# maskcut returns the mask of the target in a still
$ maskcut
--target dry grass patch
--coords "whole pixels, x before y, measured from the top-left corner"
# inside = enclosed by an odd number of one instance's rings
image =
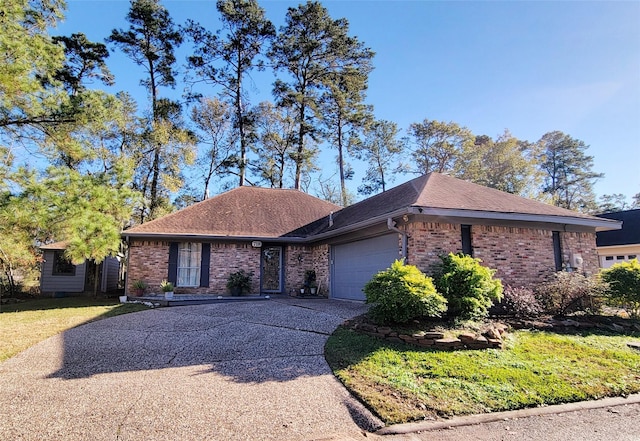
[[[68,297],[70,298],[42,299],[30,300],[25,302],[3,305],[0,314],[0,362],[9,358],[35,344],[61,332],[85,323],[126,313],[140,311],[149,308],[140,304],[123,304],[117,303],[117,299],[97,299],[86,297]]]

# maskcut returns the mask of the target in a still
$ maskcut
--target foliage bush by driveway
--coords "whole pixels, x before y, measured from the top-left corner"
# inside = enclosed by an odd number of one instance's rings
[[[404,264],[402,260],[396,260],[389,269],[377,273],[364,287],[367,302],[373,305],[370,311],[371,317],[379,323],[405,323],[412,319],[420,317],[439,317],[446,309],[446,299],[436,291],[431,278],[422,273],[416,266]]]
[[[442,257],[442,264],[439,274],[435,279],[437,290],[448,300],[448,315],[465,320],[470,319],[479,319],[487,316],[489,309],[495,301],[499,301],[502,297],[503,288],[500,279],[494,279],[495,270],[489,268],[482,265],[480,260],[467,255],[449,253],[449,255]]]

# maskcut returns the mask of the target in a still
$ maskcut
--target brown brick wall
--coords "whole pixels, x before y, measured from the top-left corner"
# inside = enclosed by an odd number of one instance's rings
[[[474,256],[481,259],[485,265],[497,270],[496,276],[502,279],[504,283],[519,286],[535,285],[555,271],[552,232],[547,230],[523,228],[473,225],[471,231]],[[211,244],[210,286],[206,288],[176,288],[176,293],[188,293],[227,294],[226,284],[229,274],[240,269],[253,272],[252,293],[258,293],[260,288],[260,267],[261,249],[252,247],[249,242],[220,242]],[[461,251],[461,225],[442,223],[414,222],[407,225],[409,262],[429,274],[433,274],[435,267],[440,261],[439,255]],[[316,271],[317,281],[322,295],[328,296],[330,287],[329,245],[308,246],[288,245],[284,247],[284,294],[298,293],[304,281],[305,271],[312,269]],[[160,293],[160,282],[168,276],[169,242],[148,240],[133,240],[130,245],[127,282],[127,294],[133,294],[132,283],[139,278],[149,284],[148,293]],[[584,263],[576,270],[587,275],[596,273],[599,267],[595,244],[595,233],[562,232],[561,237],[564,262],[569,262],[573,254],[580,254]]]
[[[580,254],[583,260],[583,264],[576,268],[577,271],[586,275],[591,275],[596,274],[599,270],[599,262],[596,250],[596,233],[564,232],[560,234],[564,262],[571,262],[571,256],[574,254]]]
[[[179,294],[217,294],[221,295],[227,293],[226,282],[230,273],[242,269],[255,272],[252,281],[252,293],[259,293],[260,273],[260,248],[253,248],[249,242],[231,243],[211,243],[210,269],[210,276],[209,287],[188,288],[178,287],[174,291]],[[138,279],[145,281],[149,286],[146,293],[160,293],[160,282],[168,277],[169,242],[153,241],[131,241],[129,253],[127,293],[133,294],[132,283]]]
[[[329,296],[330,288],[330,253],[328,245],[320,245],[312,247],[313,254],[314,266],[317,276],[318,290],[318,294],[327,297]]]
[[[443,223],[419,222],[414,222],[406,225],[408,236],[408,262],[424,271],[428,274],[432,273],[435,267],[440,261],[439,256],[454,252],[454,253],[461,252],[461,232],[460,225],[455,225]]]
[[[472,225],[471,232],[474,256],[482,260],[483,264],[497,270],[496,275],[506,284],[517,286],[530,286],[539,283],[555,271],[552,231],[540,229],[512,227]],[[414,222],[407,225],[409,263],[417,266],[428,274],[432,274],[436,266],[440,261],[439,256],[451,252],[461,252],[461,232],[460,225],[437,223]],[[561,233],[562,248],[565,261],[568,261],[572,253],[580,253],[584,262],[582,267],[577,270],[589,274],[595,273],[599,267],[595,244],[595,233]]]
[[[147,293],[160,293],[160,282],[168,277],[168,265],[169,243],[161,241],[134,240],[130,242],[129,251],[129,257],[127,271],[127,284],[126,291],[130,296],[134,292],[132,286],[135,280],[142,280],[148,284]]]
[[[554,256],[552,232],[547,230],[512,227],[486,226],[474,225],[471,227],[474,256],[482,260],[484,265],[497,270],[496,277],[502,279],[503,283],[515,286],[532,286],[547,278],[551,273],[555,272],[555,260]]]
[[[238,270],[253,271],[252,286],[252,293],[258,293],[260,289],[260,281],[261,249],[252,247],[249,242],[230,243],[226,242],[211,243],[209,287],[188,288],[177,287],[175,292],[179,294],[214,294],[223,295],[228,293],[226,285],[229,274]],[[284,293],[293,294],[302,287],[306,270],[312,269],[316,271],[317,281],[322,295],[328,295],[329,285],[329,245],[308,246],[290,245],[284,247]],[[153,241],[135,241],[131,241],[128,269],[128,293],[133,294],[132,283],[138,279],[144,280],[149,286],[146,293],[160,293],[160,282],[168,277],[169,242]]]
[[[328,245],[309,246],[295,245],[287,245],[285,253],[285,293],[291,295],[298,293],[304,282],[306,270],[315,270],[316,274],[317,283],[319,287],[320,294],[327,296],[329,285],[329,249]]]
[[[250,242],[228,243],[211,243],[210,275],[209,288],[182,288],[182,291],[175,292],[196,293],[229,294],[226,285],[229,275],[233,272],[244,270],[248,272],[253,272],[251,294],[259,293],[260,287],[260,267],[261,249],[252,247]]]

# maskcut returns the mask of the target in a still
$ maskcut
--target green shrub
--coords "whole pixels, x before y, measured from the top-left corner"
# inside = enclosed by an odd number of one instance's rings
[[[370,315],[377,323],[405,323],[411,319],[423,317],[439,317],[446,309],[446,299],[436,292],[431,278],[422,273],[415,265],[405,265],[402,260],[397,260],[386,270],[378,273],[363,287],[367,302],[373,305],[370,311]]]
[[[551,280],[541,285],[537,288],[535,293],[538,300],[544,311],[549,314],[562,315],[578,312],[587,312],[596,313],[600,311],[602,304],[602,297],[605,287],[597,277],[587,277],[579,273],[573,272],[558,272],[553,275]]]
[[[232,295],[241,295],[245,292],[249,291],[252,286],[251,281],[253,274],[252,270],[248,272],[242,269],[241,269],[228,275],[227,286]]]
[[[609,288],[607,300],[614,305],[624,307],[630,315],[634,317],[640,317],[640,264],[636,258],[630,261],[615,264],[609,268],[602,271],[601,274],[602,280],[609,284]]]
[[[488,312],[494,301],[499,301],[502,297],[503,288],[500,279],[494,279],[495,270],[482,266],[480,260],[467,255],[451,253],[447,256],[441,257],[442,263],[439,275],[436,279],[436,285],[438,292],[442,293],[448,302],[448,314],[453,317],[465,320],[485,318]]]

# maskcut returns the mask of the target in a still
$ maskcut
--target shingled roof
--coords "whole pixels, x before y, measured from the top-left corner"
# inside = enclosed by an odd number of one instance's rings
[[[264,188],[243,186],[234,189],[168,215],[132,228],[123,232],[125,236],[202,236],[225,237],[271,238],[276,238],[320,218],[328,216],[332,211],[338,211],[341,207],[297,190]]]
[[[598,233],[596,242],[598,247],[640,244],[640,208],[633,210],[629,210],[602,214],[597,216],[603,218],[623,221],[622,230],[601,232]]]
[[[327,235],[333,231],[344,230],[356,225],[361,225],[375,218],[379,219],[388,215],[398,215],[401,211],[419,213],[457,217],[481,217],[485,219],[507,219],[546,222],[571,223],[578,225],[587,225],[603,229],[620,228],[617,223],[532,200],[441,174],[433,172],[414,179],[345,208],[334,214],[332,225],[322,219],[291,233],[292,236],[303,235]]]
[[[438,173],[431,173],[412,180],[343,209],[338,206],[296,190],[273,189],[253,187],[240,187],[158,219],[132,228],[124,232],[124,236],[192,236],[262,238],[320,238],[359,229],[383,221],[388,217],[409,213],[456,218],[475,218],[579,225],[604,230],[621,228],[619,222],[579,213],[482,186]]]

